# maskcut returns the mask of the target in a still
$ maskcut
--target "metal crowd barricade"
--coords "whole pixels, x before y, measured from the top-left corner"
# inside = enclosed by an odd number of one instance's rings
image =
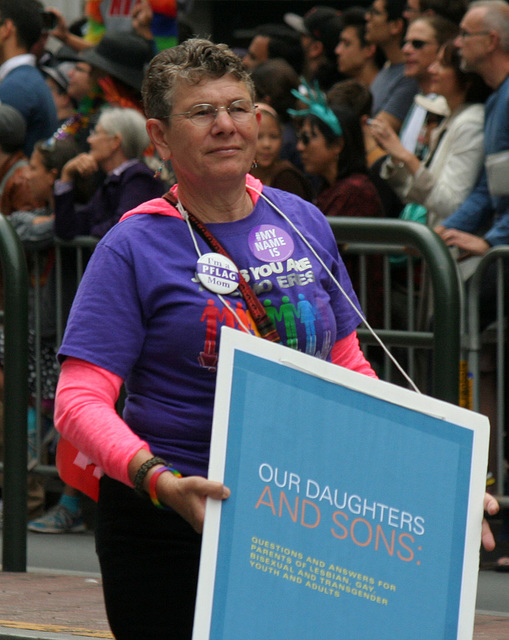
[[[58,343],[60,343],[62,338],[65,327],[64,325],[62,291],[63,272],[62,249],[75,247],[76,255],[76,289],[82,277],[89,257],[100,239],[90,236],[78,236],[70,241],[64,241],[56,238],[56,266],[57,298],[56,302],[57,310],[57,335]]]
[[[408,356],[408,372],[412,378],[415,371],[413,355],[416,349],[426,350],[432,354],[432,395],[456,403],[458,398],[459,336],[459,297],[453,262],[449,253],[437,236],[428,227],[415,223],[384,219],[328,218],[339,244],[348,243],[348,252],[358,255],[361,262],[361,285],[360,298],[362,303],[367,298],[365,283],[369,277],[364,260],[369,254],[378,253],[385,255],[384,277],[384,290],[389,293],[391,287],[388,255],[394,253],[402,253],[405,247],[412,247],[422,256],[430,273],[435,302],[434,331],[418,330],[414,303],[415,293],[413,261],[409,259],[406,276],[408,292],[407,313],[408,323],[404,329],[392,329],[390,321],[390,304],[386,302],[384,328],[377,328],[377,333],[387,346],[406,348]],[[63,334],[65,318],[62,312],[63,251],[76,250],[76,288],[81,278],[88,258],[97,243],[97,239],[89,237],[79,237],[70,242],[56,241],[56,257],[55,262],[57,290],[57,345]],[[39,448],[35,472],[57,476],[54,466],[44,464]],[[359,335],[362,345],[372,345],[377,343],[366,329],[359,328]],[[38,416],[37,427],[38,442],[41,443],[40,396],[40,385],[38,385],[37,412]],[[393,363],[386,358],[384,379],[390,379]],[[41,331],[39,326],[36,321],[36,331]],[[34,277],[37,286],[38,278]]]
[[[3,491],[2,571],[26,572],[27,546],[26,542],[27,462],[27,397],[26,388],[28,353],[27,343],[28,329],[28,275],[24,251],[16,233],[5,217],[0,214],[0,257],[2,268],[4,303],[4,451],[3,471],[4,475]]]
[[[27,414],[28,408],[27,387],[28,371],[29,295],[30,285],[26,259],[27,251],[22,245],[16,233],[6,218],[0,214],[0,258],[2,269],[4,304],[3,313],[4,343],[4,459],[1,464],[4,476],[3,492],[2,571],[26,572],[27,552],[27,444]],[[33,302],[34,355],[36,376],[36,457],[29,470],[42,474],[57,475],[55,466],[42,463],[43,440],[41,430],[41,320],[40,287],[42,269],[39,250],[29,250],[32,267],[31,278],[34,289]],[[56,257],[57,305],[57,345],[63,334],[63,306],[61,297],[62,267],[61,253],[63,247],[76,249],[76,287],[81,278],[85,265],[85,254],[91,252],[97,243],[97,239],[79,237],[70,242],[56,241],[55,251]]]
[[[509,507],[509,496],[504,496],[505,480],[506,475],[504,450],[506,425],[505,415],[506,403],[504,383],[506,374],[505,350],[506,319],[505,298],[504,266],[509,259],[509,246],[500,245],[489,250],[482,258],[469,282],[466,298],[466,329],[464,345],[467,354],[472,383],[472,407],[476,412],[481,410],[481,352],[489,344],[494,344],[495,350],[496,394],[496,435],[493,443],[496,451],[495,476],[498,498],[503,507]],[[480,326],[480,300],[486,269],[495,263],[496,276],[496,314],[495,321],[483,331]]]
[[[455,265],[449,251],[441,240],[430,228],[418,223],[391,219],[349,218],[328,218],[338,244],[343,246],[346,252],[359,255],[359,259],[371,253],[380,253],[384,255],[384,290],[385,296],[383,328],[376,328],[376,333],[387,347],[403,347],[407,350],[411,378],[413,371],[413,357],[415,349],[427,349],[430,355],[431,365],[431,396],[457,404],[459,397],[460,330],[460,294]],[[429,276],[433,305],[432,309],[433,331],[419,329],[416,322],[414,273],[413,260],[409,258],[406,276],[407,291],[407,325],[405,329],[391,329],[389,296],[392,287],[388,254],[408,252],[419,254]],[[361,344],[372,345],[377,342],[367,329],[359,328],[358,332]],[[361,280],[360,295],[361,304],[366,294],[365,283],[369,274]]]
[[[41,259],[41,252],[36,250],[29,251],[32,265],[32,279],[34,290],[34,312],[36,387],[35,402],[36,424],[36,444],[35,459],[32,471],[49,476],[57,477],[57,471],[55,466],[44,461],[45,448],[54,433],[43,433],[43,415],[41,361],[41,313],[40,296],[43,267]],[[64,241],[57,238],[54,242],[55,260],[54,266],[55,272],[55,329],[55,343],[57,347],[61,342],[65,327],[66,311],[67,311],[63,293],[66,264],[63,258],[64,252],[72,252],[74,257],[73,268],[74,290],[76,290],[83,275],[88,259],[98,242],[97,238],[89,236],[78,236],[70,241]]]

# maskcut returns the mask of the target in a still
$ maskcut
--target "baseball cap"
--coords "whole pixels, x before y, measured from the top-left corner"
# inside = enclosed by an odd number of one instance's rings
[[[285,13],[283,20],[290,26],[303,35],[308,35],[321,42],[324,46],[326,55],[331,58],[335,58],[334,50],[338,43],[340,34],[343,28],[343,23],[340,12],[332,7],[318,5],[310,9],[303,17],[293,13]]]
[[[54,66],[41,66],[41,70],[43,74],[53,79],[55,83],[59,86],[62,91],[67,91],[70,79],[69,74],[71,70],[75,67],[75,63],[71,62],[62,62]]]

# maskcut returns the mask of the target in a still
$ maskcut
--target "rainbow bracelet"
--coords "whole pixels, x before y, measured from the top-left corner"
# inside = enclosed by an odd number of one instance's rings
[[[157,481],[161,473],[168,471],[177,477],[182,479],[182,474],[178,471],[172,467],[168,466],[164,466],[155,470],[155,471],[150,478],[149,485],[149,495],[152,502],[154,506],[160,509],[167,510],[172,510],[172,508],[168,506],[164,505],[159,501],[156,491],[156,487]]]

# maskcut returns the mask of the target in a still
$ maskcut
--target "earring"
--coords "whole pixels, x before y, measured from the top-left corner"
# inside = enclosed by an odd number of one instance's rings
[[[254,159],[251,166],[251,169],[256,169],[258,165],[256,159]]]
[[[160,165],[155,171],[153,175],[154,178],[160,178],[163,171],[166,160],[162,160],[161,164]]]

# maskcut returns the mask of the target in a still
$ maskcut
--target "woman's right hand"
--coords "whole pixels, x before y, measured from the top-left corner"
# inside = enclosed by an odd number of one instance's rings
[[[139,35],[150,41],[153,37],[150,27],[153,16],[153,11],[148,0],[137,0],[132,11],[132,23],[134,31]]]
[[[230,495],[230,490],[221,483],[208,480],[200,476],[191,476],[179,479],[170,472],[164,472],[157,477],[156,488],[157,497],[162,504],[170,506],[190,524],[197,533],[202,533],[204,520],[206,499],[208,497],[218,500],[227,499]]]
[[[61,180],[65,182],[73,182],[77,174],[86,177],[91,175],[97,171],[99,167],[96,161],[90,153],[82,153],[69,160],[63,167],[61,175]]]

